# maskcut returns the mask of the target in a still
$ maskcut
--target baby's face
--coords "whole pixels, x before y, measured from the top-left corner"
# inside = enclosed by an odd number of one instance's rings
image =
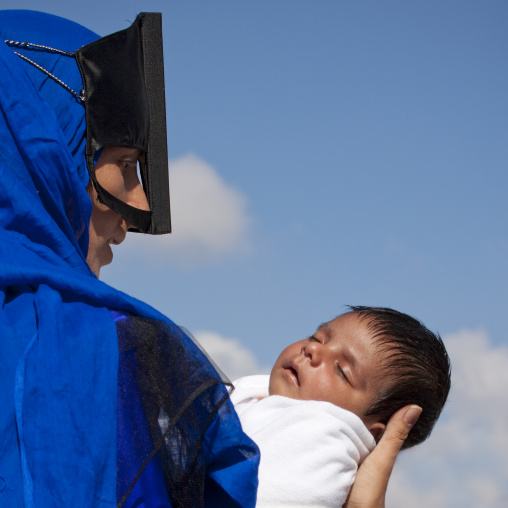
[[[385,353],[381,353],[372,338],[372,334],[356,314],[345,314],[321,326],[313,336],[290,345],[279,356],[271,372],[269,387],[269,395],[279,395],[295,399],[325,401],[330,402],[354,413],[368,425],[371,421],[363,416],[384,384],[382,365]]]

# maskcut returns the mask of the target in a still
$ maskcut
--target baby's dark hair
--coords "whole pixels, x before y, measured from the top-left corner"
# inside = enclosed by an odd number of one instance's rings
[[[424,410],[417,422],[411,430],[402,448],[408,448],[421,443],[429,436],[445,404],[451,386],[451,368],[449,358],[442,340],[439,335],[428,330],[421,322],[410,316],[392,309],[360,306],[349,306],[349,312],[355,314],[366,323],[381,351],[388,353],[386,363],[390,384],[378,393],[377,398],[368,409],[365,416],[377,416],[381,422],[386,424],[395,411],[408,404],[417,404]]]

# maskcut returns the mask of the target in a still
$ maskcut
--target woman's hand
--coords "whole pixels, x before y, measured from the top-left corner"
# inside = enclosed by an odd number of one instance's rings
[[[384,508],[388,482],[398,453],[413,426],[418,419],[422,411],[421,407],[414,405],[409,405],[400,409],[390,418],[383,436],[372,453],[368,456],[359,469],[344,508]]]

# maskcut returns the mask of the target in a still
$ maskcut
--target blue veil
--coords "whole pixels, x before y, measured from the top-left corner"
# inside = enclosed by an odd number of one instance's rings
[[[167,337],[178,342],[189,368],[205,379],[220,378],[216,371],[192,341],[168,319],[149,306],[99,281],[86,264],[91,203],[85,188],[88,178],[85,162],[85,127],[84,108],[67,90],[14,53],[14,49],[28,55],[78,93],[83,85],[74,59],[56,53],[13,48],[0,42],[0,355],[2,362],[0,373],[0,507],[88,506],[108,507],[117,505],[117,451],[119,346],[122,318],[148,320]],[[229,401],[222,403],[227,390],[219,382],[208,396],[208,416],[204,413],[202,462],[210,492],[220,492],[219,497],[205,496],[205,506],[254,506],[258,458],[256,446],[245,436]],[[70,21],[46,14],[27,11],[0,11],[0,37],[4,40],[31,42],[71,52],[97,38],[96,34]],[[176,393],[184,386],[181,379],[170,379],[172,372],[160,374]],[[198,399],[191,407],[206,407]],[[121,370],[126,368],[120,359]]]

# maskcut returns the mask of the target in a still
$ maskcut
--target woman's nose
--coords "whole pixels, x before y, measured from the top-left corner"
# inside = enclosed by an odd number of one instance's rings
[[[130,189],[128,193],[126,203],[136,208],[143,210],[149,211],[150,209],[146,195],[141,183],[138,179],[137,182],[132,189]]]
[[[141,183],[138,179],[134,186],[127,192],[126,203],[136,208],[143,210],[149,211],[150,209],[146,195]],[[132,224],[127,221],[126,220],[127,230],[132,229]]]

